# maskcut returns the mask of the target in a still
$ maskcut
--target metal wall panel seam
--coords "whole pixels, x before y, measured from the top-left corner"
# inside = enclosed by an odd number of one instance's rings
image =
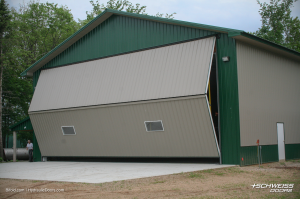
[[[130,102],[120,103],[112,104],[108,104],[91,106],[77,107],[63,109],[59,109],[40,111],[35,111],[29,112],[29,115],[37,114],[41,113],[52,112],[57,112],[69,110],[89,109],[91,109],[99,107],[103,107],[122,106],[139,104],[153,103],[171,101],[175,101],[185,99],[203,98],[206,96],[203,94],[199,94],[201,95],[185,96],[181,96],[174,98],[167,98],[151,100],[140,101]]]

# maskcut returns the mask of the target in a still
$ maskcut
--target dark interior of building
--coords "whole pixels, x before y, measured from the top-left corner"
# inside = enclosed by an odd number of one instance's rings
[[[210,78],[208,89],[208,93],[207,94],[210,105],[212,117],[216,134],[217,139],[218,143],[220,143],[219,139],[218,116],[218,97],[217,78],[217,72],[216,53],[214,53],[212,63],[211,69]]]

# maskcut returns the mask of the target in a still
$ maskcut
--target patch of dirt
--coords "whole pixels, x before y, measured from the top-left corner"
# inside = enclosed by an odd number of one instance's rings
[[[0,179],[0,198],[93,198],[194,198],[264,198],[300,198],[300,160],[292,160],[294,161],[270,163],[264,164],[259,169],[258,165],[241,167],[233,167],[184,173],[161,176],[103,183],[98,184],[43,181],[24,180]],[[295,184],[291,193],[270,193],[270,189],[260,189],[251,187],[254,184]],[[34,189],[39,190],[60,190],[60,192],[29,192]],[[7,188],[19,190],[24,189],[24,191],[18,192],[14,192],[6,191]]]
[[[300,167],[274,167],[277,169],[293,169],[300,170]]]

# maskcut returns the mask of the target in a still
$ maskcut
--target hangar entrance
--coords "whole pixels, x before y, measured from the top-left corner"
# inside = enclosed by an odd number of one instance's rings
[[[210,76],[208,85],[207,94],[209,105],[211,115],[213,123],[214,129],[215,129],[216,137],[218,143],[220,146],[220,142],[219,123],[219,118],[218,99],[218,87],[217,82],[218,84],[217,75],[217,70],[216,51],[216,47],[215,47],[213,56],[212,61]]]
[[[220,158],[216,129],[218,130],[217,111],[216,61],[214,53],[216,37],[212,36],[195,39],[118,55],[42,70],[30,106],[29,113],[31,122],[34,127],[43,157],[55,157],[134,158]],[[146,122],[161,121],[164,127],[157,131],[148,131]],[[75,133],[69,134],[63,131],[63,127],[73,127]],[[55,143],[55,149],[48,143]],[[84,145],[84,148],[78,147]]]

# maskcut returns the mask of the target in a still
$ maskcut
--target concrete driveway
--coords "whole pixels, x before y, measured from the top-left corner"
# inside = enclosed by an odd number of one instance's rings
[[[201,170],[211,169],[234,166],[232,165],[206,164],[198,163],[136,163],[104,162],[58,162],[51,161],[47,162],[18,162],[0,163],[0,178],[21,179],[37,180],[58,181],[74,182],[97,183],[116,181],[139,178],[150,177],[185,172],[189,172]]]

